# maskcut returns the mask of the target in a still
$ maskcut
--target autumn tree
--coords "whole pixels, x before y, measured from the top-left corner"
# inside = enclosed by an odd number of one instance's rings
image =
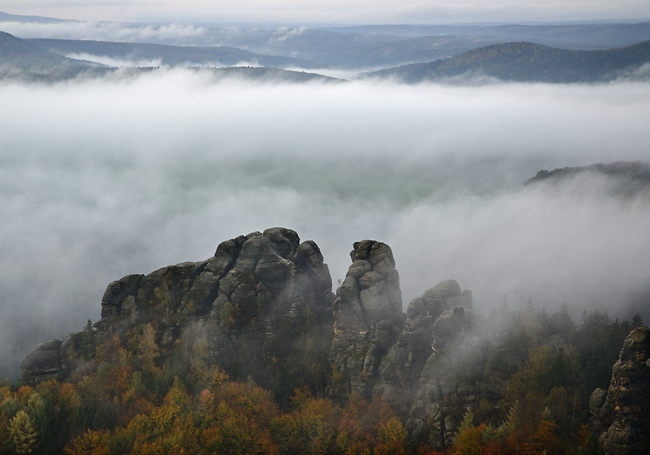
[[[8,432],[10,441],[14,451],[17,455],[29,454],[33,453],[38,442],[38,436],[33,421],[24,410],[20,410],[10,421],[8,425]]]

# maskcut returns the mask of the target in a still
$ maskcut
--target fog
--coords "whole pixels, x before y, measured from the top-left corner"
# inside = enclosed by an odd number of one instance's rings
[[[162,59],[149,59],[131,60],[115,58],[103,55],[97,55],[86,53],[72,53],[65,55],[65,57],[78,60],[97,63],[115,68],[120,68],[124,67],[131,68],[136,67],[143,68],[162,67]]]
[[[140,42],[181,43],[185,44],[202,43],[203,38],[207,31],[205,27],[175,23],[162,25],[142,24],[128,24],[117,22],[83,22],[73,21],[51,22],[30,22],[2,21],[0,25],[1,30],[24,39],[33,38],[88,40],[123,42]]]
[[[20,358],[37,343],[82,329],[87,319],[99,320],[101,296],[109,282],[131,273],[147,273],[170,264],[208,259],[222,240],[274,226],[293,228],[303,240],[316,240],[330,268],[334,285],[346,275],[352,242],[368,238],[386,242],[393,248],[405,303],[445,278],[454,278],[474,293],[475,310],[483,313],[500,306],[505,296],[513,308],[522,307],[531,297],[535,306],[552,309],[567,301],[575,315],[583,309],[607,308],[610,314],[625,317],[638,310],[635,299],[650,289],[650,207],[647,196],[613,197],[608,191],[610,183],[602,177],[585,175],[555,187],[522,185],[539,170],[621,160],[650,161],[650,92],[646,83],[615,83],[599,85],[485,84],[470,86],[432,85],[409,86],[360,82],[333,84],[256,84],[234,80],[215,82],[208,73],[177,69],[152,72],[138,77],[122,75],[52,84],[3,83],[0,87],[0,279],[0,359],[0,376],[17,374]]]

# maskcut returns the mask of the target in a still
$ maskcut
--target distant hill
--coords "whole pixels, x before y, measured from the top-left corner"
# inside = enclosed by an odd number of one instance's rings
[[[236,78],[251,81],[278,82],[290,82],[294,83],[317,82],[344,82],[343,80],[308,72],[288,70],[266,67],[245,67],[203,68],[197,68],[196,71],[210,71],[217,79],[226,78]]]
[[[288,70],[268,67],[236,66],[238,67],[201,67],[187,68],[186,70],[192,73],[212,76],[214,82],[218,82],[222,80],[233,79],[249,82],[259,82],[282,83],[286,82],[295,83],[321,82],[328,83],[336,83],[347,82],[344,80],[309,72]],[[120,77],[129,78],[136,77],[158,71],[165,71],[164,68],[149,67],[145,68],[133,67],[119,69],[109,68],[108,70],[113,72]]]
[[[650,61],[650,40],[630,46],[616,49],[593,51],[585,51],[558,49],[526,42],[520,42],[492,45],[476,49],[454,57],[426,63],[413,64],[365,74],[366,77],[395,78],[410,83],[435,80],[465,75],[484,75],[507,81],[564,83],[606,81],[622,76],[626,72],[637,68]]]
[[[65,55],[76,53],[89,53],[123,59],[134,59],[133,55],[144,60],[162,59],[162,64],[173,66],[186,63],[211,65],[216,60],[223,65],[256,61],[259,65],[287,68],[334,68],[363,71],[431,61],[459,55],[481,46],[517,42],[529,42],[562,49],[585,50],[601,50],[627,46],[650,39],[650,22],[628,23],[560,23],[428,25],[308,26],[283,27],[261,26],[226,27],[202,23],[192,34],[158,33],[168,24],[126,23],[103,23],[88,24],[87,29],[94,31],[92,37],[97,40],[178,46],[186,48],[168,49],[147,47],[130,49],[128,43],[120,43],[121,47],[104,44],[49,42],[47,49]],[[22,16],[0,13],[0,30],[5,22],[6,30],[19,36],[23,28],[15,24],[34,24],[76,22],[35,16]],[[68,38],[85,40],[91,37],[72,33],[67,36],[50,35],[47,27],[30,27],[32,38]],[[148,33],[140,33],[145,27]],[[91,46],[92,50],[81,49]]]
[[[425,37],[478,37],[496,42],[515,42],[519,41],[532,42],[548,46],[566,49],[597,50],[608,49],[627,46],[650,39],[650,22],[633,23],[573,24],[568,23],[556,24],[509,24],[477,25],[473,24],[465,25],[372,25],[328,28],[328,30],[340,33],[357,34],[380,34],[386,36],[391,36],[408,38]]]
[[[98,67],[89,63],[66,58],[57,54],[50,52],[4,32],[0,32],[0,75],[13,74],[17,72],[26,75],[40,75],[44,74],[53,75],[69,75],[76,74],[82,71],[91,70]]]
[[[43,23],[66,22],[76,22],[78,21],[58,19],[46,17],[38,16],[34,16],[16,15],[0,12],[0,22],[8,22],[31,23]]]
[[[274,28],[238,29],[236,34],[223,29],[209,29],[201,39],[266,55],[281,55],[304,59],[324,65],[350,69],[386,68],[418,62],[426,62],[457,55],[478,47],[501,43],[516,42],[530,42],[558,48],[588,50],[601,50],[627,46],[650,39],[650,22],[632,24],[548,24],[526,25],[518,24],[496,25],[388,25],[353,27],[294,28],[283,31]]]
[[[642,192],[645,194],[650,194],[650,163],[646,163],[638,161],[631,162],[627,161],[620,161],[611,163],[600,163],[587,166],[558,168],[551,171],[545,170],[538,171],[536,175],[525,182],[525,185],[550,184],[556,184],[581,175],[589,174],[589,173],[608,177],[612,185],[611,188],[614,194],[621,196],[630,196],[638,194]]]
[[[162,65],[175,66],[183,65],[194,66],[200,65],[219,66],[230,66],[245,62],[251,64],[255,63],[263,66],[287,68],[294,67],[309,69],[321,66],[307,60],[258,54],[227,46],[202,47],[194,46],[177,46],[157,44],[111,42],[84,40],[30,39],[26,41],[45,50],[62,55],[83,54],[88,54],[116,59],[135,61],[160,60]]]
[[[375,68],[433,60],[461,54],[477,47],[504,42],[502,38],[479,35],[440,35],[438,36],[429,36],[387,39],[377,42],[373,41],[366,43],[361,43],[359,39],[348,47],[342,46],[334,52],[325,50],[322,55],[316,57],[328,65],[338,65],[351,68]]]
[[[533,177],[525,183],[528,184],[549,179],[557,179],[571,176],[583,172],[598,172],[606,175],[623,177],[636,180],[643,180],[650,184],[650,163],[646,163],[638,161],[631,162],[625,161],[619,161],[611,163],[600,163],[587,166],[558,168],[551,171],[541,170]]]
[[[74,77],[83,74],[90,76],[101,76],[114,71],[116,69],[93,63],[67,58],[30,43],[34,42],[59,40],[21,40],[7,33],[0,32],[0,78],[18,78],[28,80],[54,81]],[[196,71],[203,71],[210,72],[217,80],[225,78],[235,77],[251,81],[294,82],[309,82],[314,81],[331,82],[340,80],[318,74],[300,71],[293,71],[269,67],[245,66],[243,67],[209,68],[196,68]],[[155,68],[133,68],[125,72],[120,73],[125,76],[135,76],[155,70]],[[109,48],[115,46],[123,49],[120,43],[98,43],[102,45],[106,44]],[[165,48],[177,48],[173,46],[157,46]],[[231,55],[240,55],[237,49]],[[147,49],[148,45],[137,46]],[[138,58],[148,58],[143,55]],[[158,45],[150,45],[154,48]]]

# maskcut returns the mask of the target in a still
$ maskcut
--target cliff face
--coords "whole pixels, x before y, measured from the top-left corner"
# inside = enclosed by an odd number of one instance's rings
[[[472,309],[472,295],[453,280],[445,280],[411,301],[403,314],[399,278],[390,246],[370,239],[355,243],[351,255],[352,264],[335,296],[331,290],[331,278],[318,246],[312,241],[301,242],[296,232],[276,227],[221,242],[214,256],[202,262],[173,265],[145,275],[131,275],[109,284],[102,300],[102,319],[91,328],[62,340],[43,343],[25,358],[22,368],[34,382],[54,377],[65,379],[83,370],[85,360],[79,360],[90,332],[103,339],[118,337],[124,345],[134,345],[151,336],[156,364],[177,377],[192,373],[196,365],[217,365],[236,380],[253,379],[257,384],[273,391],[277,399],[285,400],[296,387],[307,387],[320,395],[344,402],[353,395],[368,399],[378,398],[391,404],[414,438],[440,449],[451,444],[465,412],[476,405],[490,337],[482,334]]]
[[[625,341],[618,361],[614,364],[611,382],[608,390],[598,389],[591,396],[590,405],[591,411],[596,419],[596,426],[602,433],[601,440],[606,454],[619,455],[646,454],[650,452],[650,330],[644,327],[638,327],[629,334]]]
[[[194,361],[216,364],[237,380],[251,378],[258,384],[274,391],[279,398],[285,397],[296,387],[306,386],[331,398],[345,400],[355,393],[366,399],[378,397],[392,404],[415,434],[432,434],[429,441],[441,447],[448,441],[465,409],[475,397],[474,387],[458,383],[457,371],[464,372],[465,352],[476,348],[475,337],[467,336],[473,326],[470,291],[462,292],[457,282],[447,279],[412,301],[404,315],[398,274],[390,246],[380,242],[365,240],[354,244],[347,276],[334,296],[331,291],[331,278],[318,246],[312,241],[301,242],[296,232],[283,228],[272,228],[220,243],[214,256],[202,262],[180,264],[163,268],[146,275],[131,275],[109,284],[102,300],[102,319],[95,325],[100,336],[118,335],[125,343],[149,324],[153,328],[158,351],[165,354],[156,360],[160,364],[179,362],[178,357],[191,357],[176,368],[191,370]],[[75,369],[75,354],[82,349],[83,333],[76,333],[61,341],[54,340],[40,345],[23,360],[23,370],[35,381],[56,377],[65,378]],[[455,400],[453,409],[441,403]]]
[[[329,391],[331,396],[338,398],[347,398],[353,391],[365,398],[370,398],[375,384],[379,376],[380,362],[394,343],[402,329],[403,321],[401,294],[399,279],[391,249],[386,245],[379,242],[366,240],[354,244],[354,249],[351,253],[352,264],[336,296],[333,309],[334,317],[332,346],[330,354],[332,373]]]
[[[323,390],[329,374],[328,355],[331,343],[332,305],[331,278],[318,246],[310,241],[301,243],[296,232],[282,228],[271,228],[262,233],[256,232],[220,243],[214,256],[202,262],[180,264],[163,268],[146,275],[130,275],[108,285],[102,300],[102,318],[96,325],[100,335],[115,331],[124,341],[148,323],[155,329],[155,341],[161,352],[175,353],[182,350],[205,362],[218,365],[234,377],[244,379],[251,377],[262,386],[275,389],[281,384],[289,391],[302,384]],[[23,369],[35,380],[68,374],[70,367],[64,360],[80,349],[80,334],[75,334],[62,342],[49,342],[38,346],[23,362]],[[160,364],[169,360],[161,357]]]

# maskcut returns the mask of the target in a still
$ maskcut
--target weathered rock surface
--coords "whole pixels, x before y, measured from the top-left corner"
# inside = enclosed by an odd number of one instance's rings
[[[382,361],[380,369],[380,379],[374,390],[375,395],[392,404],[400,414],[407,415],[411,404],[415,387],[420,377],[427,360],[433,353],[433,332],[434,324],[443,312],[458,306],[471,309],[471,291],[461,292],[460,286],[455,280],[444,280],[434,287],[428,290],[420,297],[414,299],[409,303],[406,320],[403,329],[396,342]],[[442,340],[439,333],[439,344],[450,340]]]
[[[102,300],[102,318],[96,325],[99,332],[116,331],[123,336],[128,332],[149,323],[155,328],[157,344],[169,353],[182,344],[188,356],[200,356],[202,361],[217,364],[234,377],[245,379],[250,376],[261,385],[272,389],[282,382],[288,394],[297,383],[324,389],[329,372],[328,354],[331,342],[332,304],[331,280],[328,268],[317,245],[311,241],[301,242],[296,232],[283,228],[270,228],[261,233],[256,232],[220,243],[214,256],[202,262],[189,262],[163,268],[146,275],[130,275],[108,285]],[[42,344],[24,360],[23,368],[32,377],[63,371],[60,341]],[[78,338],[75,343],[66,343],[78,347]]]
[[[401,331],[404,320],[398,274],[395,268],[395,262],[390,247],[383,243],[371,240],[354,243],[351,258],[353,262],[349,268],[345,279],[337,292],[334,304],[334,317],[332,346],[330,356],[332,375],[329,388],[330,396],[337,398],[347,398],[353,391],[365,398],[371,398],[373,388],[379,376],[380,362],[395,342]]]
[[[59,340],[51,340],[40,344],[25,357],[22,362],[22,367],[23,371],[30,375],[36,382],[57,377],[63,370],[61,355],[61,348],[62,342]]]
[[[650,453],[650,329],[643,327],[636,327],[628,336],[625,341],[618,360],[613,367],[612,379],[608,390],[596,389],[590,398],[590,409],[596,420],[596,425],[602,432],[601,441],[606,454],[619,455],[645,454]]]
[[[335,297],[331,290],[331,277],[318,246],[312,241],[301,242],[297,234],[289,229],[274,228],[221,242],[214,256],[202,262],[189,262],[163,268],[146,275],[131,275],[109,284],[102,300],[102,318],[96,325],[63,340],[40,344],[23,362],[23,368],[34,381],[92,369],[86,353],[90,337],[120,336],[125,343],[140,335],[148,325],[161,356],[155,361],[175,370],[169,374],[184,375],[196,365],[217,364],[235,379],[253,378],[256,383],[273,391],[277,398],[287,398],[296,387],[306,387],[338,400],[345,400],[355,393],[366,399],[381,398],[394,406],[414,436],[440,448],[449,443],[465,410],[476,402],[478,377],[483,364],[481,344],[475,334],[471,291],[463,291],[457,281],[445,280],[410,302],[407,313],[403,313],[399,278],[390,246],[370,239],[354,243],[349,270]]]
[[[474,332],[475,320],[472,310],[472,291],[461,291],[460,285],[455,280],[445,280],[410,302],[404,328],[397,341],[383,361],[380,374],[381,379],[375,388],[375,395],[391,403],[406,420],[406,425],[414,438],[421,439],[435,447],[442,448],[451,443],[464,412],[475,404],[478,394],[478,383],[484,361],[480,340]]]
[[[479,393],[479,385],[485,362],[485,347],[483,341],[476,333],[477,328],[474,314],[468,307],[456,306],[443,312],[433,325],[433,334],[431,346],[433,352],[426,361],[419,379],[414,387],[414,394],[406,425],[415,437],[425,438],[431,446],[441,449],[452,444],[465,412],[473,408],[477,401]]]

